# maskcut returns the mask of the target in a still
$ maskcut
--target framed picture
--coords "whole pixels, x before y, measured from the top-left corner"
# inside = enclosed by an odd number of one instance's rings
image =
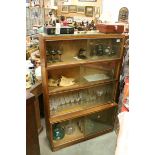
[[[58,0],[54,0],[54,6],[57,6],[58,4]]]
[[[97,0],[77,0],[80,2],[97,2]]]
[[[95,10],[95,17],[100,17],[100,7],[96,7]]]
[[[100,14],[100,7],[96,7],[96,11],[95,12],[96,14]]]
[[[68,9],[70,13],[76,13],[77,11],[77,6],[75,5],[69,5],[69,8]]]
[[[62,5],[62,7],[61,12],[66,13],[68,13],[68,5]]]
[[[94,7],[92,6],[86,6],[85,9],[85,16],[92,17],[93,17],[94,9]]]
[[[77,6],[77,13],[79,13],[84,14],[85,12],[85,6]]]
[[[73,21],[73,17],[66,17],[67,24],[68,23],[72,23]]]

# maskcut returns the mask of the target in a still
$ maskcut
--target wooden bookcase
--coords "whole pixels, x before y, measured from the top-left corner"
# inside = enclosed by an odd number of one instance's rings
[[[76,143],[81,142],[100,135],[109,132],[113,130],[117,108],[116,97],[120,72],[122,61],[124,40],[125,36],[122,34],[105,34],[96,32],[91,34],[78,34],[56,35],[52,35],[40,34],[39,39],[41,56],[42,78],[44,101],[46,128],[46,133],[53,151],[69,146]],[[86,59],[79,59],[77,56],[81,48],[85,50]],[[67,86],[62,84],[62,76],[70,80]],[[59,55],[52,55],[50,51],[62,51],[61,60]],[[59,129],[58,134],[64,135],[58,140],[55,131],[55,130]],[[50,85],[51,78],[53,83]]]

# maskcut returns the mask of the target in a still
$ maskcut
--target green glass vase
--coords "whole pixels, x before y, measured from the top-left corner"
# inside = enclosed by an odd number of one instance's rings
[[[65,132],[63,128],[59,125],[55,125],[53,129],[53,139],[55,140],[59,140],[64,138],[65,134]]]

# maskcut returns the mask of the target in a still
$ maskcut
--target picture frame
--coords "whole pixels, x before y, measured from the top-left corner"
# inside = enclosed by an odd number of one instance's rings
[[[92,6],[86,6],[85,9],[85,16],[89,17],[93,17],[94,13],[94,7]]]
[[[100,14],[100,7],[96,7],[96,11],[95,12],[96,14]]]
[[[95,17],[100,17],[100,7],[96,7],[95,10]]]
[[[57,6],[58,4],[58,0],[54,0],[54,6]]]
[[[84,14],[85,14],[85,6],[77,6],[77,13]]]
[[[68,8],[69,13],[76,13],[77,11],[77,5],[69,5]]]
[[[74,18],[72,17],[66,17],[67,24],[68,22],[69,24],[73,22]]]
[[[77,0],[80,2],[97,2],[97,0]]]
[[[68,13],[68,5],[62,5],[61,12],[66,13]]]

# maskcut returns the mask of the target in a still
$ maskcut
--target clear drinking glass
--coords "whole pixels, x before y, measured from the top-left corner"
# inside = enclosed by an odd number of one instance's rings
[[[75,129],[75,125],[73,121],[71,120],[69,120],[67,125],[65,127],[65,134],[70,135],[74,133]]]

